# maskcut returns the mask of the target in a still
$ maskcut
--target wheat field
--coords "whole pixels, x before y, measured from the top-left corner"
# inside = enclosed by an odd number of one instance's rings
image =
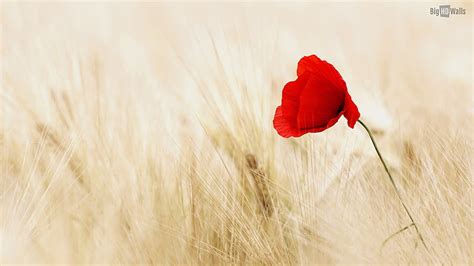
[[[451,4],[465,8],[468,14],[441,18],[428,13],[440,3],[156,3],[2,2],[1,6],[0,181],[0,263],[45,263],[206,264],[377,264],[381,263],[472,264],[472,189],[473,165],[472,2]],[[410,223],[366,133],[360,125],[350,130],[343,118],[328,131],[287,139],[279,137],[271,123],[285,83],[296,78],[296,64],[300,57],[314,53],[333,64],[344,78],[365,123],[371,128],[402,195],[428,246],[423,248],[412,226],[394,235]]]

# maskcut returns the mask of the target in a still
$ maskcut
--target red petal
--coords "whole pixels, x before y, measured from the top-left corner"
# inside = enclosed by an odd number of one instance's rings
[[[336,124],[338,120],[339,120],[343,113],[341,111],[341,113],[336,116],[337,117],[332,118],[328,121],[326,125],[316,128],[314,128],[310,130],[309,130],[305,133],[314,133],[321,132],[331,127]]]
[[[273,123],[275,128],[280,135],[284,137],[297,136],[302,136],[305,132],[298,129],[296,121],[300,104],[300,95],[304,88],[309,78],[309,74],[307,75],[303,75],[299,77],[294,81],[288,82],[283,89],[282,96],[282,104],[276,110],[274,119]]]
[[[345,96],[345,92],[333,87],[331,83],[322,76],[313,74],[307,83],[300,96],[300,102],[297,120],[297,126],[300,130],[326,127],[330,120],[339,116],[343,109]]]
[[[293,135],[293,130],[291,127],[289,122],[285,119],[283,115],[281,106],[278,106],[276,110],[273,122],[274,127],[280,136],[287,138]]]
[[[316,73],[315,74],[321,75],[332,83],[337,88],[348,90],[347,89],[345,82],[340,74],[334,67],[334,66],[326,61],[322,60],[315,55],[308,56],[303,56],[298,63],[297,72],[298,77],[306,72]]]
[[[360,112],[359,112],[357,107],[353,101],[352,102],[351,96],[347,93],[346,93],[344,109],[344,115],[345,117],[348,121],[348,125],[350,128],[354,128],[354,126],[357,121],[360,117]]]
[[[282,96],[282,103],[281,107],[282,109],[282,113],[286,120],[290,123],[292,128],[297,128],[297,124],[296,121],[298,113],[300,106],[300,96],[309,78],[309,75],[303,75],[299,77],[294,81],[288,82],[283,89]]]
[[[281,106],[278,106],[276,110],[273,122],[274,127],[279,135],[286,138],[293,137],[299,137],[311,131],[305,130],[299,130],[298,128],[292,127],[292,123],[289,122],[283,115]]]

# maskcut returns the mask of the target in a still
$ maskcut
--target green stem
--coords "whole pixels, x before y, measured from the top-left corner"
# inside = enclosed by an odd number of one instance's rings
[[[421,241],[426,249],[428,250],[428,249],[424,240],[420,232],[419,231],[418,227],[413,218],[410,212],[403,201],[398,188],[381,154],[378,148],[371,132],[367,126],[360,120],[356,121],[358,122],[364,127],[368,134],[379,158],[382,163],[391,183],[395,191],[397,196],[401,203],[406,213],[410,219]],[[404,229],[400,231],[403,231],[408,228],[404,228]]]

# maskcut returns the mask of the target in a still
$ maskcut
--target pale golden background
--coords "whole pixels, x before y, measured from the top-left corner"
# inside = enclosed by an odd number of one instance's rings
[[[467,9],[467,14],[445,18],[429,15],[429,7],[438,7],[440,3],[232,3],[24,3],[2,2],[1,53],[2,80],[0,108],[0,263],[163,263],[167,264],[256,263],[262,264],[359,263],[471,263],[472,255],[473,92],[472,85],[472,2],[450,4]],[[296,78],[296,64],[300,57],[314,53],[332,63],[341,72],[365,122],[377,133],[375,137],[430,250],[421,247],[413,228],[395,236],[382,248],[383,240],[409,223],[364,130],[358,124],[355,129],[347,128],[345,118],[328,131],[295,139],[280,138],[271,126],[275,107],[280,104],[283,84]]]

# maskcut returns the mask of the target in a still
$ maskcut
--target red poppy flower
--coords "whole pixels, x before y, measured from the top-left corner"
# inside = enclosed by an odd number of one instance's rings
[[[273,122],[275,128],[279,135],[286,138],[291,137],[298,137],[304,134],[309,133],[321,132],[335,124],[343,114],[347,120],[349,127],[353,128],[360,116],[358,109],[348,92],[346,84],[337,70],[329,63],[319,58],[315,55],[303,57],[298,63],[297,72],[297,80],[289,82],[284,86],[282,96],[282,104],[276,110]]]

